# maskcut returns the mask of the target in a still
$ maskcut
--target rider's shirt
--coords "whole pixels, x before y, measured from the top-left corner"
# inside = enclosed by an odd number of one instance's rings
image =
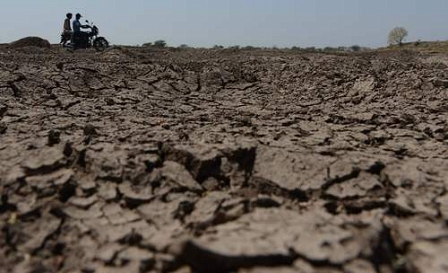
[[[82,24],[78,21],[80,20],[74,20],[73,23],[73,31],[76,32],[81,32],[81,28]]]

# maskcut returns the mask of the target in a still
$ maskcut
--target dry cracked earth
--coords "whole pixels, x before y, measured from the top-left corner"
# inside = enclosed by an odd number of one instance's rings
[[[0,272],[77,272],[81,273],[124,272],[228,272],[247,273],[270,272],[331,273],[448,272],[448,230],[448,74],[447,57],[406,52],[348,54],[335,55],[295,53],[290,51],[166,50],[115,47],[103,53],[85,52],[68,53],[59,49],[0,48]]]

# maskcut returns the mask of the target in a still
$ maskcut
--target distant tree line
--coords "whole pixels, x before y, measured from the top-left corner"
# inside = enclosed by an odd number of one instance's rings
[[[290,50],[308,52],[356,52],[370,50],[370,48],[364,47],[358,46],[360,45],[355,45],[347,47],[346,46],[334,47],[316,48],[318,47],[304,47],[304,48],[296,46],[291,47],[279,48],[277,46],[269,47],[259,47],[248,45],[246,46],[234,45],[226,47],[222,45],[215,45],[210,48],[217,50],[222,50],[226,49],[231,50],[246,50],[244,51],[251,50]],[[142,44],[142,47],[162,48],[166,48],[167,44],[165,40],[157,40],[155,41]],[[188,49],[193,48],[186,44],[182,44],[177,47],[180,49]]]
[[[357,52],[371,50],[367,47],[363,47],[359,45],[346,46],[332,47],[328,46],[323,48],[312,47],[308,47],[302,48],[303,47],[294,46],[290,48],[278,48],[277,46],[269,47],[257,47],[249,45],[246,46],[234,45],[226,47],[225,46],[216,44],[210,48],[217,50],[229,49],[230,50],[260,50],[264,49],[277,50],[290,50],[308,52]],[[389,32],[388,39],[388,45],[402,45],[404,40],[408,35],[408,31],[403,27],[396,27]],[[168,46],[165,40],[155,40],[157,41],[142,44],[142,47],[164,48]],[[180,49],[186,49],[193,48],[186,44],[182,44],[177,47]],[[418,46],[420,43],[419,41],[414,44]]]

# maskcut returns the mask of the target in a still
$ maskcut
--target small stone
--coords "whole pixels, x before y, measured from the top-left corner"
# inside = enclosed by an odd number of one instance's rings
[[[50,130],[48,136],[48,145],[51,146],[55,145],[60,143],[60,132],[56,130]]]
[[[5,122],[0,122],[0,134],[5,134],[7,130],[7,126]]]
[[[143,163],[146,168],[145,170],[147,173],[151,173],[155,168],[161,167],[162,163],[160,156],[156,154],[150,153],[144,153],[146,154],[136,156],[136,159],[139,164],[141,164]]]
[[[3,117],[7,111],[8,107],[6,105],[0,104],[0,117]]]
[[[109,97],[105,98],[105,100],[106,104],[110,106],[115,104],[115,100],[112,98]]]
[[[91,124],[87,124],[87,126],[86,124],[83,130],[85,136],[90,136],[97,135],[96,127]]]

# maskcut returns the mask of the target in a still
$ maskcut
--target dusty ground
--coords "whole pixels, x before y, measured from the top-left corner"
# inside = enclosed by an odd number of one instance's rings
[[[448,66],[437,56],[405,52],[355,55],[325,55],[275,51],[153,50],[149,49],[115,48],[103,53],[79,52],[72,54],[54,49],[23,48],[15,50],[3,48],[0,52],[0,271],[5,272],[281,272],[448,272],[448,266],[448,150]]]

